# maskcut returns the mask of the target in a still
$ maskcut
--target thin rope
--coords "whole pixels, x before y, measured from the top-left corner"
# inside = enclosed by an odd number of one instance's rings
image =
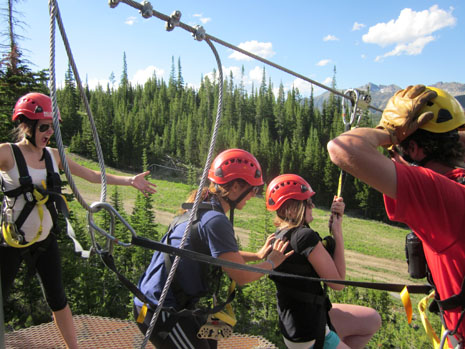
[[[57,21],[72,70],[82,99],[84,103],[91,127],[93,137],[100,167],[101,179],[101,190],[100,201],[104,202],[106,199],[106,175],[104,161],[98,134],[87,98],[71,50],[62,21],[56,0],[49,0],[50,22],[50,94],[52,102],[53,120],[55,135],[63,169],[71,189],[77,200],[86,210],[91,212],[93,210],[86,202],[79,192],[76,186],[71,173],[66,156],[62,140],[58,112],[56,89],[55,64],[55,19]]]
[[[218,101],[217,114],[215,123],[211,138],[211,141],[204,169],[189,218],[188,222],[182,237],[179,248],[183,248],[190,233],[192,223],[197,213],[198,207],[202,199],[202,189],[206,183],[208,173],[212,160],[222,113],[223,97],[223,75],[221,61],[216,49],[209,39],[206,38],[205,40],[212,50],[215,56],[218,67],[219,74],[218,79],[219,92]],[[158,305],[155,310],[141,347],[143,349],[149,340],[165,300],[180,260],[180,256],[176,256],[173,263],[160,297]]]
[[[208,39],[231,49],[239,52],[254,59],[262,62],[275,68],[315,85],[343,98],[348,99],[355,102],[351,96],[347,96],[343,92],[325,85],[273,62],[240,48],[227,42],[206,33],[205,34],[205,39]],[[152,9],[150,3],[146,1],[139,3],[132,0],[109,0],[110,6],[115,8],[120,1],[132,7],[140,10],[141,14],[145,17],[148,17],[148,13],[151,12],[151,15],[169,23],[171,23],[171,17]],[[175,23],[176,25],[195,35],[199,30],[180,21]],[[382,112],[382,110],[368,104],[368,107],[376,111]]]

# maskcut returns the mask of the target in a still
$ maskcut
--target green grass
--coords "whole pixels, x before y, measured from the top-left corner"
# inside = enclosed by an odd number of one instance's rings
[[[343,223],[343,230],[346,249],[360,253],[364,255],[387,259],[393,261],[401,261],[405,263],[405,270],[401,272],[404,279],[408,279],[407,265],[405,261],[404,247],[405,235],[410,231],[380,222],[352,217],[345,215]],[[387,347],[387,342],[402,343],[399,347],[424,347],[426,343],[423,330],[418,328],[420,324],[416,305],[423,295],[411,295],[416,321],[416,325],[408,327],[400,300],[396,297],[392,298],[389,305],[392,309],[386,312],[391,318],[386,318],[383,322],[383,331],[374,339],[372,344],[376,347]],[[266,210],[263,196],[252,198],[243,210],[236,210],[235,217],[235,226],[255,233],[262,238],[275,230],[272,222],[274,215]],[[190,193],[196,186],[165,180],[151,179],[157,186],[157,192],[154,196],[154,208],[158,211],[164,211],[174,215]],[[77,177],[73,177],[79,191],[89,204],[99,200],[100,185],[89,183]],[[373,295],[372,306],[382,312],[381,303],[382,294],[377,291],[373,292],[363,289],[348,287],[341,293],[337,293],[341,299],[334,299],[341,301],[354,302],[353,298],[343,299],[355,292],[361,292]],[[314,220],[310,225],[323,236],[328,235],[328,228],[329,210],[314,208]],[[133,187],[119,187],[119,191],[123,201],[126,213],[130,214],[136,198],[137,192]],[[367,266],[363,275],[359,277],[349,279],[361,281],[374,281],[369,271],[376,273],[383,273],[383,267]],[[73,211],[79,219],[85,222],[86,211],[74,200],[71,205]],[[70,155],[77,162],[87,167],[98,170],[98,164]],[[134,174],[108,168],[107,173],[132,176]],[[405,341],[412,343],[417,342],[419,337],[422,342],[419,346],[404,346]],[[167,229],[166,225],[161,224],[155,219],[158,226],[158,231],[164,233]],[[112,187],[108,186],[107,201],[111,195]],[[357,267],[349,264],[346,269],[350,270]],[[431,315],[434,321],[439,320],[435,316]],[[419,281],[410,279],[411,283]]]
[[[352,250],[366,255],[395,260],[405,260],[404,246],[405,236],[409,231],[407,229],[389,225],[382,222],[351,217],[346,215],[343,222],[343,230],[346,249]],[[251,199],[243,210],[235,210],[235,226],[258,233],[270,233],[274,231],[272,221],[273,215],[266,210],[263,195]],[[156,179],[151,179],[157,186],[157,192],[154,197],[154,209],[176,214],[191,191],[197,188],[196,186]],[[74,175],[73,179],[77,188],[88,204],[100,200],[101,184],[92,184]],[[314,208],[314,220],[310,226],[322,236],[328,235],[328,228],[329,210]],[[122,186],[118,188],[123,201],[126,212],[130,213],[135,201],[137,192],[134,188],[127,186]],[[71,155],[75,162],[92,169],[99,170],[99,165],[93,162]],[[107,173],[132,176],[134,174],[110,168],[106,168]],[[107,202],[111,196],[112,186],[107,186]],[[72,208],[80,207],[79,203],[72,203]],[[79,217],[86,212],[75,212]]]

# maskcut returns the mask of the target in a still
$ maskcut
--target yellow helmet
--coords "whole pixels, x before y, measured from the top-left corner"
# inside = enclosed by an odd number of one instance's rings
[[[434,87],[429,86],[426,88],[437,92],[438,96],[433,99],[429,102],[420,110],[420,114],[429,111],[434,113],[434,118],[422,126],[421,129],[435,133],[445,133],[457,129],[465,124],[465,116],[464,111],[457,99],[444,90]]]

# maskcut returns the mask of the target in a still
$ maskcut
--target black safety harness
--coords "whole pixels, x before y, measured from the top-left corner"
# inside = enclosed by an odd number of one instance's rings
[[[327,324],[333,331],[334,329],[331,323],[328,313],[331,308],[331,303],[328,295],[327,294],[327,288],[326,283],[323,288],[323,294],[316,294],[309,291],[300,291],[292,287],[287,287],[281,281],[277,287],[279,291],[300,302],[312,304],[318,308],[318,326],[315,330],[316,334],[314,349],[320,349],[324,346],[326,326]],[[311,275],[312,269],[309,263],[304,264],[294,263],[289,267],[290,260],[286,261],[289,269],[292,269],[293,274],[305,276]],[[311,229],[306,225],[300,227],[288,229],[284,229],[277,232],[276,239],[287,240],[291,241],[291,235],[299,229]],[[270,276],[271,279],[276,280],[276,276]],[[330,249],[334,249],[334,245],[332,245]],[[332,251],[328,251],[332,255]]]
[[[69,222],[69,212],[66,200],[61,192],[62,181],[59,174],[55,172],[51,155],[49,151],[44,148],[42,157],[45,161],[46,173],[46,180],[44,186],[34,185],[29,173],[25,159],[20,149],[16,144],[10,143],[18,170],[20,187],[6,191],[2,178],[1,185],[4,196],[1,215],[2,223],[1,245],[4,246],[18,248],[22,249],[21,253],[25,259],[31,273],[35,270],[35,264],[39,255],[39,251],[44,251],[48,248],[48,243],[43,244],[32,257],[28,248],[33,243],[25,241],[25,235],[22,229],[24,223],[40,200],[50,213],[52,219],[53,225],[51,233],[58,234],[60,230],[58,223],[58,212],[61,212],[67,220],[67,232],[69,237],[73,240],[76,252],[80,253],[82,257],[88,257],[91,251],[84,251],[74,235],[74,232]],[[13,221],[13,211],[16,200],[19,196],[23,196],[25,200],[25,204],[16,220]],[[41,233],[40,230],[34,240],[37,240]],[[13,201],[12,206],[7,198]]]
[[[2,204],[2,229],[1,240],[3,246],[10,246],[5,236],[7,228],[16,234],[15,238],[19,245],[15,245],[12,247],[20,247],[27,244],[25,240],[25,235],[21,228],[28,217],[38,202],[37,195],[34,195],[34,191],[39,192],[43,198],[49,197],[44,204],[49,211],[52,218],[53,224],[52,230],[55,234],[59,230],[57,222],[58,218],[57,205],[63,210],[63,199],[59,200],[58,197],[61,197],[61,180],[59,174],[54,171],[53,164],[50,154],[45,148],[43,151],[43,157],[45,161],[47,175],[46,180],[46,188],[34,185],[28,171],[26,163],[21,151],[16,144],[10,144],[12,148],[19,174],[19,180],[20,186],[6,192],[3,180],[1,185],[4,196]],[[32,256],[30,249],[26,247],[21,250],[21,254],[25,261],[31,274],[35,272],[35,266],[38,256],[47,249],[50,240],[46,240],[49,242],[43,244]],[[12,222],[14,204],[21,195],[25,197],[25,205],[16,220]],[[13,206],[9,204],[7,198],[13,199]]]

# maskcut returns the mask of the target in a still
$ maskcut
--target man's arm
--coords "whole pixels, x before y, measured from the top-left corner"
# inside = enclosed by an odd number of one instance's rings
[[[397,186],[397,181],[395,165],[392,160],[386,157],[377,150],[379,146],[391,144],[390,135],[386,130],[370,128],[357,128],[342,134],[329,142],[327,146],[331,160],[335,164],[343,170],[358,178],[370,186],[394,199],[396,198]]]

